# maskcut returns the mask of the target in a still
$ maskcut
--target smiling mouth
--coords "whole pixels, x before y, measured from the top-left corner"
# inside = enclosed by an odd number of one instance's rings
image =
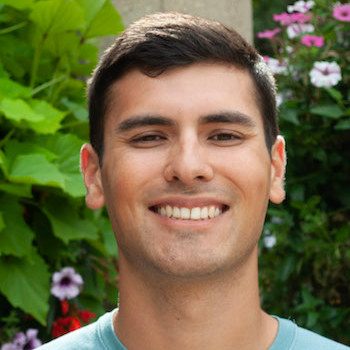
[[[197,207],[190,208],[186,207],[178,207],[174,206],[166,205],[153,206],[149,208],[151,211],[165,217],[176,220],[205,220],[212,219],[221,215],[229,209],[229,206],[222,204],[224,205],[213,205]]]

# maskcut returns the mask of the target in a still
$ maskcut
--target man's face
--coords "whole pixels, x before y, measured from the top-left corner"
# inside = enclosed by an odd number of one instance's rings
[[[193,278],[231,269],[241,265],[255,254],[257,242],[261,232],[269,199],[277,204],[283,200],[284,150],[283,140],[278,137],[270,156],[265,144],[262,118],[255,100],[253,83],[248,73],[231,66],[202,63],[167,71],[157,77],[149,77],[134,69],[112,85],[109,97],[109,108],[106,115],[104,133],[104,151],[102,167],[98,168],[97,157],[90,146],[86,146],[82,153],[82,167],[88,192],[87,205],[94,209],[106,204],[119,248],[121,262],[164,274]]]

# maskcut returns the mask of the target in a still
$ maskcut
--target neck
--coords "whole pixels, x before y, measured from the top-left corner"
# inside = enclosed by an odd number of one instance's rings
[[[120,270],[121,280],[119,298],[120,306],[115,318],[115,330],[122,343],[129,349],[150,349],[154,350],[163,349],[201,350],[210,349],[237,349],[244,350],[267,349],[272,343],[277,331],[277,322],[262,311],[260,307],[257,270],[257,255],[256,250],[251,259],[238,270],[220,277],[215,276],[195,282],[191,280],[169,278],[150,275],[146,276],[132,269],[130,265],[121,263]]]

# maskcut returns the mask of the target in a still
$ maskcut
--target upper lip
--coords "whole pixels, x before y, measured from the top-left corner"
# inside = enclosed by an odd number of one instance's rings
[[[155,207],[159,207],[168,205],[172,207],[180,207],[178,208],[184,207],[189,208],[209,206],[213,205],[221,207],[229,207],[228,203],[217,198],[205,197],[190,198],[176,197],[168,197],[162,199],[154,200],[149,203],[149,208]]]

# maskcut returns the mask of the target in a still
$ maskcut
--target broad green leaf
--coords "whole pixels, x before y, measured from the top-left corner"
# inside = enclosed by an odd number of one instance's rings
[[[32,198],[31,187],[31,185],[27,184],[20,184],[4,183],[0,183],[0,191],[1,191],[21,197]]]
[[[88,120],[88,113],[86,108],[79,104],[71,101],[64,97],[61,101],[70,111],[74,116],[76,119],[82,122],[87,122]]]
[[[46,118],[32,109],[24,100],[20,99],[14,99],[4,98],[0,104],[0,111],[2,111],[7,118],[18,122],[22,120],[32,122],[37,122],[42,121]]]
[[[96,226],[91,222],[87,220],[80,219],[77,213],[66,200],[57,198],[55,199],[50,198],[46,203],[43,210],[49,219],[51,223],[53,231],[56,237],[60,238],[63,242],[67,243],[71,240],[81,239],[85,239],[96,240],[98,237],[98,230]]]
[[[44,100],[31,100],[30,103],[32,108],[34,112],[43,117],[42,120],[35,121],[31,121],[28,123],[31,128],[32,129],[39,133],[46,134],[52,134],[56,132],[61,127],[60,123],[65,116],[66,113],[62,112],[55,108]]]
[[[329,87],[328,88],[326,87],[325,89],[331,97],[335,99],[337,101],[343,100],[342,99],[342,94],[337,90],[333,88]]]
[[[350,128],[350,119],[346,119],[348,120],[342,120],[337,123],[334,127],[334,129],[339,130],[349,130]]]
[[[2,212],[5,225],[5,228],[0,233],[0,254],[9,254],[21,257],[29,254],[34,235],[30,228],[28,227],[23,218],[23,208],[18,202],[17,198],[9,195],[0,196],[0,211]]]
[[[50,276],[47,266],[42,258],[33,249],[29,257],[21,259],[10,257],[4,257],[0,258],[0,290],[14,307],[18,307],[25,312],[30,314],[44,326],[46,323],[46,315],[49,309],[48,300],[49,296]]]
[[[330,104],[332,105],[328,105],[318,106],[310,109],[311,113],[318,115],[335,119],[337,119],[344,115],[345,113],[340,107],[334,104]]]
[[[56,154],[57,158],[56,162],[59,166],[60,171],[67,173],[80,173],[79,162],[80,157],[79,157],[81,146],[83,145],[83,141],[76,136],[72,134],[62,134],[58,133],[53,136],[45,139],[47,140],[43,144],[47,150]]]
[[[4,229],[5,228],[5,224],[3,216],[3,214],[4,213],[0,212],[0,231]]]
[[[104,4],[105,4],[106,0],[77,0],[77,3],[83,8],[85,15],[86,22],[89,24],[96,16],[101,9]]]
[[[66,178],[64,186],[64,192],[68,194],[73,197],[81,197],[85,196],[86,192],[86,190],[84,184],[82,175],[80,173],[77,173],[73,174],[66,174]]]
[[[75,32],[64,32],[62,33],[58,33],[53,36],[49,36],[45,42],[45,48],[50,52],[56,57],[62,59],[62,55],[72,54],[75,55],[79,50],[80,39]]]
[[[107,35],[115,35],[122,31],[124,28],[121,17],[115,8],[109,0],[106,0],[101,8],[92,19],[89,23],[87,31],[82,35],[86,38],[99,37]],[[97,10],[97,4],[95,8]],[[91,16],[91,13],[88,14]]]
[[[30,89],[10,79],[4,78],[0,78],[0,100],[4,97],[10,98],[25,97],[29,97],[30,95]]]
[[[11,168],[9,172],[9,177],[10,181],[17,183],[24,183],[33,184],[54,186],[64,188],[65,176],[58,170],[57,166],[51,163],[46,159],[44,155],[40,154],[28,154],[26,155],[20,155],[15,159]]]
[[[281,119],[287,121],[296,125],[299,125],[300,123],[298,119],[297,111],[293,109],[283,108],[280,112],[279,114]]]
[[[69,0],[48,0],[44,1],[40,1],[36,2],[30,15],[31,20],[40,28],[42,32],[48,35],[52,34],[61,33],[67,31],[80,30],[84,28],[84,23],[85,23],[83,10],[75,1]]]
[[[43,154],[48,161],[52,161],[56,159],[57,155],[36,143],[28,142],[20,142],[14,139],[7,142],[5,146],[5,150],[6,158],[4,159],[9,169],[12,166],[13,162],[17,157],[21,155],[32,154]]]
[[[15,8],[19,10],[23,10],[24,9],[29,8],[33,5],[34,1],[35,0],[1,0],[1,3]]]

